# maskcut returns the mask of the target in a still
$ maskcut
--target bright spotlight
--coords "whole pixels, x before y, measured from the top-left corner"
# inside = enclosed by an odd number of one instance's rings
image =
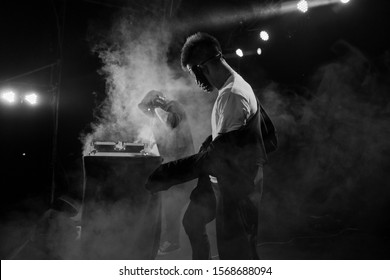
[[[345,4],[351,1],[349,0],[340,0],[341,3]]]
[[[2,92],[1,98],[5,101],[9,103],[15,103],[16,101],[16,94],[12,91],[7,91],[3,93]]]
[[[38,100],[38,98],[37,94],[33,93],[25,95],[24,100],[28,102],[31,105],[36,105]]]
[[[269,40],[269,36],[268,32],[264,31],[261,31],[260,34],[260,38],[264,41],[268,41]]]
[[[297,5],[297,9],[302,12],[305,13],[308,11],[308,2],[304,0],[302,0],[298,2]]]
[[[261,55],[262,51],[261,48],[258,48],[257,50],[257,54],[260,55]]]
[[[236,55],[240,57],[244,57],[242,56],[244,55],[242,50],[241,49],[237,49],[236,51]]]

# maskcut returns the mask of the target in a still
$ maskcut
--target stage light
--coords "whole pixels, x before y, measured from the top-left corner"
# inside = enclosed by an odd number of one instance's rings
[[[261,31],[260,34],[260,38],[264,41],[268,41],[269,40],[269,36],[268,32],[264,31]]]
[[[244,57],[242,56],[244,55],[242,50],[241,49],[237,49],[236,51],[236,55],[240,57]]]
[[[261,48],[258,48],[257,50],[257,54],[260,55],[261,55],[262,51]]]
[[[351,1],[349,0],[340,0],[341,3],[346,4]]]
[[[297,5],[297,9],[302,12],[305,13],[308,11],[308,2],[304,0],[302,0],[298,2]]]
[[[38,98],[37,94],[33,93],[25,95],[24,100],[28,102],[31,105],[36,105],[38,100]]]
[[[3,94],[2,92],[1,99],[11,104],[16,102],[16,94],[12,91],[5,91]]]

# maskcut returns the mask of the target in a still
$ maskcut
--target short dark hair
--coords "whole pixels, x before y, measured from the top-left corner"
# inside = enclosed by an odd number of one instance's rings
[[[199,63],[201,61],[209,58],[222,52],[220,44],[216,38],[206,33],[201,32],[197,32],[187,38],[182,48],[181,53],[181,65],[184,70],[188,64]]]

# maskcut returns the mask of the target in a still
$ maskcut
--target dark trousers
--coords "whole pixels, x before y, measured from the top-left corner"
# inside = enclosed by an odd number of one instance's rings
[[[261,194],[261,187],[260,182],[258,185],[259,189],[252,192],[251,194],[240,199],[236,199],[224,194],[224,190],[221,184],[213,184],[213,188],[216,195],[217,202],[216,219],[217,245],[219,255],[219,259],[224,260],[224,259],[229,260],[240,259],[244,260],[255,259],[259,259],[256,247],[257,243],[258,228],[259,222],[259,213]],[[262,169],[258,172],[262,174]]]

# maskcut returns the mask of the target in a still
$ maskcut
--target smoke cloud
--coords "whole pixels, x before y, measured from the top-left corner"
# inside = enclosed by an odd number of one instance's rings
[[[196,150],[211,132],[210,117],[214,96],[201,94],[194,81],[184,75],[177,56],[174,64],[170,65],[169,60],[169,52],[172,45],[176,44],[170,27],[161,21],[146,19],[133,19],[126,17],[121,17],[112,27],[104,38],[97,41],[91,50],[99,56],[103,65],[100,71],[106,81],[106,93],[107,97],[95,113],[96,120],[92,127],[92,132],[81,137],[84,143],[83,155],[89,155],[92,141],[118,141],[139,142],[150,144],[154,141],[152,127],[153,120],[144,115],[137,106],[149,90],[159,90],[169,99],[174,99],[180,102],[186,112]],[[119,198],[108,210],[102,205],[90,205],[89,212],[100,213],[87,221],[89,226],[94,225],[101,228],[101,225],[109,224],[113,225],[103,233],[84,236],[85,240],[89,240],[87,251],[91,252],[91,257],[101,258],[100,254],[117,258],[123,257],[123,246],[113,247],[118,238],[127,240],[127,245],[150,248],[150,240],[140,244],[129,244],[135,237],[141,234],[140,226],[131,226],[130,223],[144,213],[142,203],[135,201],[137,206],[129,211],[128,197]],[[163,215],[170,213],[176,217],[178,208],[175,204],[169,205],[169,201],[184,204],[175,199],[175,193],[170,194],[166,193],[163,199],[164,211]],[[120,168],[114,172],[118,176],[132,181],[135,177],[140,176],[139,172],[142,167],[135,165],[130,174],[128,171],[121,173]],[[106,235],[106,249],[99,244]],[[144,181],[135,187],[142,189]],[[137,224],[144,224],[149,222],[142,220]],[[92,177],[86,179],[91,182],[96,179]],[[162,221],[163,228],[165,224],[165,215]],[[190,255],[188,245],[185,252]],[[191,190],[187,190],[188,199]],[[98,187],[101,181],[96,181]],[[135,249],[127,248],[127,251]]]
[[[88,154],[90,142],[94,140],[108,141],[149,142],[152,134],[150,130],[150,120],[136,107],[148,91],[155,90],[163,92],[168,98],[180,100],[185,106],[190,116],[197,117],[198,113],[190,107],[194,92],[194,84],[187,78],[183,78],[182,71],[179,67],[179,62],[172,67],[168,65],[168,53],[172,38],[169,27],[161,21],[146,19],[136,19],[124,17],[115,22],[105,38],[95,43],[92,49],[99,56],[104,66],[99,70],[106,80],[106,91],[107,97],[96,113],[96,121],[92,126],[92,133],[82,136],[85,145],[84,154]]]
[[[338,59],[319,68],[313,75],[310,86],[298,92],[275,84],[269,85],[262,93],[262,100],[272,115],[279,133],[280,146],[278,151],[270,157],[270,163],[266,170],[266,192],[263,202],[263,216],[265,220],[263,240],[284,239],[301,235],[315,218],[324,217],[328,219],[325,225],[316,225],[326,231],[352,227],[382,235],[388,228],[388,221],[384,214],[388,212],[390,197],[388,169],[390,165],[390,125],[389,88],[390,84],[388,63],[385,55],[375,59],[368,58],[360,51],[346,42],[340,41],[333,46],[333,50],[337,55]]]

